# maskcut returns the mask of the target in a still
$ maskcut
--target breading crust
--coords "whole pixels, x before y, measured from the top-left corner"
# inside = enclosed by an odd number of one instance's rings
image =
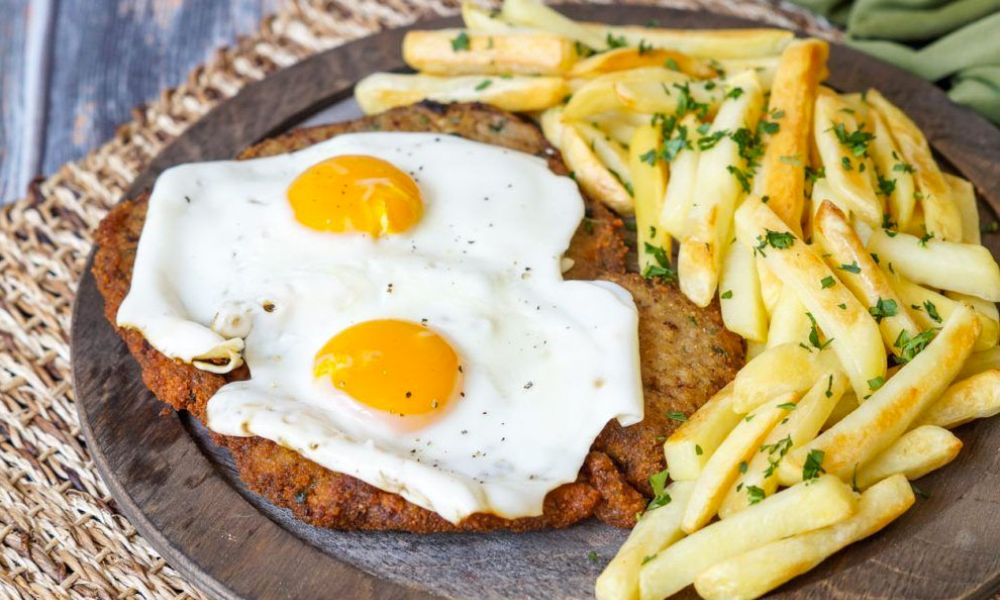
[[[739,338],[723,330],[717,307],[702,311],[690,303],[672,286],[649,282],[625,271],[626,248],[620,235],[621,221],[601,205],[588,203],[588,218],[575,236],[566,255],[575,262],[567,278],[613,280],[631,291],[640,309],[640,346],[647,415],[642,423],[625,429],[612,420],[595,442],[576,482],[564,484],[547,495],[542,516],[510,520],[487,514],[475,514],[455,526],[434,513],[349,476],[330,471],[273,442],[257,437],[213,436],[215,442],[231,451],[244,483],[277,505],[289,508],[297,518],[318,526],[338,529],[397,530],[423,533],[451,531],[528,530],[565,527],[593,515],[615,526],[630,527],[649,495],[648,476],[663,469],[662,439],[676,424],[664,415],[676,409],[689,414],[733,376],[743,355]],[[533,124],[519,117],[484,105],[423,103],[344,123],[297,130],[259,143],[242,153],[239,158],[253,158],[294,151],[342,133],[362,131],[427,131],[453,134],[542,156],[554,173],[567,174],[564,165]],[[161,400],[178,410],[186,410],[204,423],[207,401],[226,382],[249,377],[246,367],[221,377],[169,359],[151,347],[137,331],[116,328],[142,369],[143,382]],[[105,314],[111,324],[129,288],[137,244],[146,215],[147,194],[115,206],[98,228],[93,273],[105,302]]]

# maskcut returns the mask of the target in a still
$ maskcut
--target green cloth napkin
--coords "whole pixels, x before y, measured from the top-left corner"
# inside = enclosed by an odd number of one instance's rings
[[[798,4],[825,15],[832,21],[846,28],[848,45],[895,64],[945,88],[953,101],[973,108],[996,124],[1000,124],[1000,0],[792,0]]]

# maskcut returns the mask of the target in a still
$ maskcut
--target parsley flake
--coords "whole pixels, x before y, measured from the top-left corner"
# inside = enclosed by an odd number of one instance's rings
[[[462,31],[454,38],[450,40],[453,52],[464,51],[470,51],[470,39],[466,32]]]
[[[822,468],[822,463],[825,456],[825,451],[818,449],[814,449],[809,451],[803,467],[803,481],[807,482],[816,479],[826,471]]]
[[[880,297],[877,300],[876,305],[868,308],[868,311],[878,324],[885,318],[894,316],[898,314],[898,306],[894,299],[884,299]]]

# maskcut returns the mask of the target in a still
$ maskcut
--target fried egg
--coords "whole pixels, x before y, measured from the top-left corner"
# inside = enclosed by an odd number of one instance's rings
[[[323,466],[394,493],[455,523],[476,512],[512,518],[540,515],[546,493],[575,479],[594,438],[612,418],[627,426],[643,418],[635,304],[626,290],[609,282],[563,280],[560,261],[585,213],[582,199],[572,179],[554,175],[539,157],[450,136],[426,133],[379,132],[342,135],[294,153],[250,160],[185,164],[165,171],[154,186],[137,252],[131,288],[117,315],[118,325],[136,329],[161,353],[209,371],[226,372],[246,361],[251,378],[225,384],[207,403],[207,427],[226,436],[263,436]]]

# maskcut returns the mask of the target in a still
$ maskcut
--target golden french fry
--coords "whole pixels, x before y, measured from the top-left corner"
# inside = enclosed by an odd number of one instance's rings
[[[1000,347],[994,346],[988,350],[972,353],[968,359],[956,379],[962,380],[991,369],[1000,369]]]
[[[611,39],[635,47],[643,46],[671,49],[693,56],[711,59],[744,59],[777,56],[794,37],[791,32],[778,29],[712,29],[708,30],[668,29],[655,27],[613,26],[597,23],[582,23],[583,28],[604,40],[606,46]],[[601,45],[593,48],[600,49]]]
[[[758,77],[762,86],[766,90],[771,90],[778,65],[780,61],[780,55],[749,58],[741,58],[719,59],[711,63],[717,70],[721,66],[722,72],[718,75],[723,78],[726,74],[733,73],[739,73],[748,70],[753,70]]]
[[[873,167],[867,155],[857,155],[853,148],[865,149],[863,144],[844,144],[838,136],[842,131],[844,136],[856,135],[860,128],[852,115],[842,111],[843,103],[837,96],[820,94],[815,101],[814,137],[830,187],[858,218],[875,227],[881,223],[883,211],[869,176]]]
[[[945,323],[943,328],[929,344],[880,387],[859,407],[808,444],[791,452],[784,462],[794,470],[800,470],[808,459],[826,472],[848,480],[855,471],[887,448],[905,432],[913,421],[944,391],[957,374],[971,350],[980,327],[972,309],[963,306],[956,309]]]
[[[659,262],[670,256],[671,241],[665,229],[658,224],[668,176],[666,162],[659,157],[659,149],[662,142],[661,128],[657,125],[648,124],[637,128],[629,146],[629,164],[634,192],[636,225],[637,229],[637,248],[640,274],[652,274],[651,269],[667,267]]]
[[[953,428],[976,419],[992,417],[1000,412],[1000,369],[993,367],[956,382],[915,421],[916,425],[934,425],[946,428]]]
[[[830,202],[825,201],[818,210],[814,222],[814,237],[825,251],[826,263],[838,273],[839,279],[830,279],[820,282],[821,286],[845,285],[865,305],[877,320],[886,349],[897,354],[901,351],[893,345],[903,331],[910,338],[919,334],[920,330],[910,314],[908,307],[897,295],[884,273],[875,262],[875,258],[868,252],[843,213]]]
[[[823,288],[823,282],[834,275],[820,256],[793,234],[779,217],[765,204],[752,197],[746,200],[736,213],[736,233],[740,242],[757,250],[764,257],[759,261],[772,269],[785,285],[793,285],[799,298],[827,337],[830,345],[850,378],[854,388],[862,396],[867,393],[868,381],[885,375],[886,359],[878,326],[866,309],[845,286],[835,285]]]
[[[733,381],[733,396],[732,405],[735,411],[745,414],[778,396],[789,394],[802,394],[811,388],[820,377],[834,369],[838,364],[834,355],[829,350],[819,351],[807,346],[794,343],[788,343],[769,348],[746,364],[737,374]]]
[[[561,147],[562,139],[563,123],[562,118],[563,106],[554,106],[543,111],[539,117],[539,121],[543,134],[548,142],[553,146],[557,148]]]
[[[827,527],[800,534],[751,549],[747,552],[719,562],[697,576],[694,583],[698,594],[709,600],[747,600],[760,597],[793,578],[808,571],[845,546],[874,534],[904,513],[916,501],[913,492],[905,477],[899,475],[884,480],[868,489],[861,496],[856,513],[850,517]]]
[[[800,223],[804,201],[805,167],[808,163],[809,136],[812,126],[812,116],[819,80],[824,74],[829,49],[826,42],[814,39],[790,43],[783,52],[775,76],[768,105],[769,118],[778,125],[778,130],[769,137],[762,163],[764,182],[760,194],[769,197],[769,205],[795,233],[801,234]]]
[[[799,401],[799,394],[788,394],[757,408],[737,424],[708,460],[695,483],[681,525],[682,529],[689,534],[705,526],[717,512],[726,493],[734,481],[769,433],[780,420],[786,417]]]
[[[679,481],[695,480],[700,474],[709,459],[729,433],[743,418],[743,414],[735,411],[732,404],[732,382],[705,403],[668,437],[663,446],[667,465],[672,480]]]
[[[881,115],[876,111],[868,111],[867,121],[874,136],[870,145],[871,154],[879,176],[886,182],[875,189],[883,193],[888,190],[887,201],[890,217],[901,231],[910,226],[915,207],[915,182],[912,174],[903,160],[902,155]],[[867,103],[861,102],[860,105],[867,107]]]
[[[719,509],[719,516],[724,519],[759,502],[776,491],[778,486],[778,466],[789,451],[813,439],[849,386],[849,381],[842,371],[838,368],[819,379],[782,421],[775,426],[748,462],[747,467],[730,487]]]
[[[721,313],[725,327],[749,341],[763,342],[767,339],[768,329],[768,315],[760,291],[760,283],[756,266],[756,259],[749,248],[732,240],[725,255],[719,284]]]
[[[567,73],[576,61],[577,55],[572,41],[566,38],[540,32],[478,33],[455,29],[429,31],[417,30],[408,32],[404,38],[402,48],[404,62],[415,70],[432,75],[559,75]]]
[[[621,183],[631,195],[633,183],[631,175],[630,161],[628,151],[622,145],[611,139],[598,129],[587,123],[575,123],[571,126],[576,128],[581,136],[601,162]]]
[[[601,50],[608,46],[605,34],[591,30],[551,9],[538,0],[504,0],[501,12],[503,19],[516,25],[543,30],[575,40],[595,50]]]
[[[889,273],[889,281],[905,305],[910,306],[911,314],[921,329],[932,329],[941,326],[944,320],[948,318],[955,309],[963,303],[909,281],[893,273]],[[980,325],[980,333],[973,348],[973,352],[983,352],[995,347],[1000,337],[1000,322],[980,310],[976,310],[976,315]]]
[[[832,476],[824,476],[809,485],[798,485],[782,491],[727,519],[716,522],[678,541],[658,553],[657,557],[640,569],[640,600],[660,600],[681,590],[692,583],[696,577],[715,564],[776,540],[828,526],[848,518],[857,511],[857,501],[849,486]]]
[[[694,115],[688,114],[681,121],[679,127],[683,127],[687,137],[692,141],[692,148],[682,148],[672,161],[660,219],[661,224],[675,239],[682,239],[686,234],[686,228],[687,218],[693,199],[697,174],[697,167],[700,154],[697,148],[697,138],[696,129],[699,123]]]
[[[796,346],[807,345],[812,324],[808,318],[806,309],[799,300],[794,288],[790,286],[781,286],[779,298],[771,315],[770,326],[767,336],[767,347],[771,348],[781,345],[790,343]]]
[[[741,158],[739,144],[726,134],[741,129],[754,130],[759,119],[763,104],[763,94],[754,74],[747,72],[732,80],[730,89],[741,89],[742,93],[726,99],[707,136],[722,135],[712,147],[701,152],[698,164],[696,198],[688,214],[685,237],[681,240],[678,261],[678,272],[681,291],[698,306],[706,307],[715,296],[722,264],[722,255],[728,245],[732,216],[739,198],[748,191],[741,182],[748,182],[745,161]]]
[[[666,493],[671,500],[667,505],[645,512],[637,523],[620,549],[598,578],[595,585],[595,593],[597,600],[636,600],[639,596],[639,574],[641,566],[656,556],[658,552],[667,547],[685,535],[679,526],[694,484],[688,481],[675,481],[666,488]]]
[[[905,433],[885,450],[856,471],[852,476],[852,485],[857,489],[863,490],[893,475],[902,474],[910,480],[915,480],[934,470],[943,467],[955,459],[962,447],[962,442],[948,430],[934,425],[921,425]]]
[[[894,233],[877,229],[868,241],[868,251],[878,254],[882,263],[892,266],[892,270],[915,282],[933,287],[967,294],[994,302],[1000,301],[1000,268],[988,249],[983,246],[938,240],[934,238],[921,238],[903,233]]]
[[[715,115],[723,98],[723,82],[719,80],[701,80],[688,83],[678,82],[668,84],[651,78],[640,79],[630,78],[615,83],[614,90],[620,104],[629,110],[641,113],[656,113],[673,114],[681,107],[682,103],[693,101],[703,106],[702,110],[705,116]]]
[[[914,170],[914,176],[924,214],[927,231],[934,234],[938,239],[957,242],[963,240],[962,221],[958,207],[951,201],[951,191],[933,157],[928,143],[922,132],[904,112],[890,102],[876,90],[872,89],[866,93],[867,102],[875,108],[884,120],[900,150],[901,156]]]
[[[958,207],[962,224],[962,243],[981,244],[980,223],[977,202],[974,188],[971,182],[963,178],[946,173],[941,173],[949,187],[953,203]]]
[[[410,104],[427,99],[443,102],[468,102],[477,101],[493,105],[508,111],[525,111],[542,110],[560,103],[569,91],[564,80],[558,77],[535,77],[515,76],[511,78],[483,76],[440,77],[431,75],[382,73],[375,73],[364,78],[355,86],[355,97],[362,110],[367,114],[373,114],[398,106]]]
[[[603,203],[624,216],[633,213],[633,200],[620,180],[613,175],[602,163],[575,126],[564,123],[560,147],[564,161],[585,193]]]
[[[494,14],[489,10],[481,8],[474,0],[463,0],[461,7],[461,15],[466,28],[472,31],[480,33],[504,33],[517,31],[517,28],[501,19],[499,14]]]
[[[704,60],[695,58],[674,50],[662,49],[650,49],[644,48],[619,48],[600,53],[576,63],[569,73],[569,77],[590,77],[611,72],[653,66],[670,68],[695,78],[706,79],[716,76],[716,71]]]
[[[764,261],[757,260],[756,264],[760,281],[761,294],[769,314],[773,314],[776,308],[784,286],[781,281],[766,264]]]
[[[608,73],[588,80],[575,90],[566,105],[564,115],[565,120],[580,120],[611,111],[633,110],[633,107],[622,101],[616,90],[617,86],[624,83],[635,81],[653,85],[663,94],[662,88],[670,89],[673,84],[686,84],[689,79],[684,74],[661,67],[642,67],[633,69]],[[633,112],[650,113],[655,111],[637,109]],[[673,104],[676,108],[676,99]]]

